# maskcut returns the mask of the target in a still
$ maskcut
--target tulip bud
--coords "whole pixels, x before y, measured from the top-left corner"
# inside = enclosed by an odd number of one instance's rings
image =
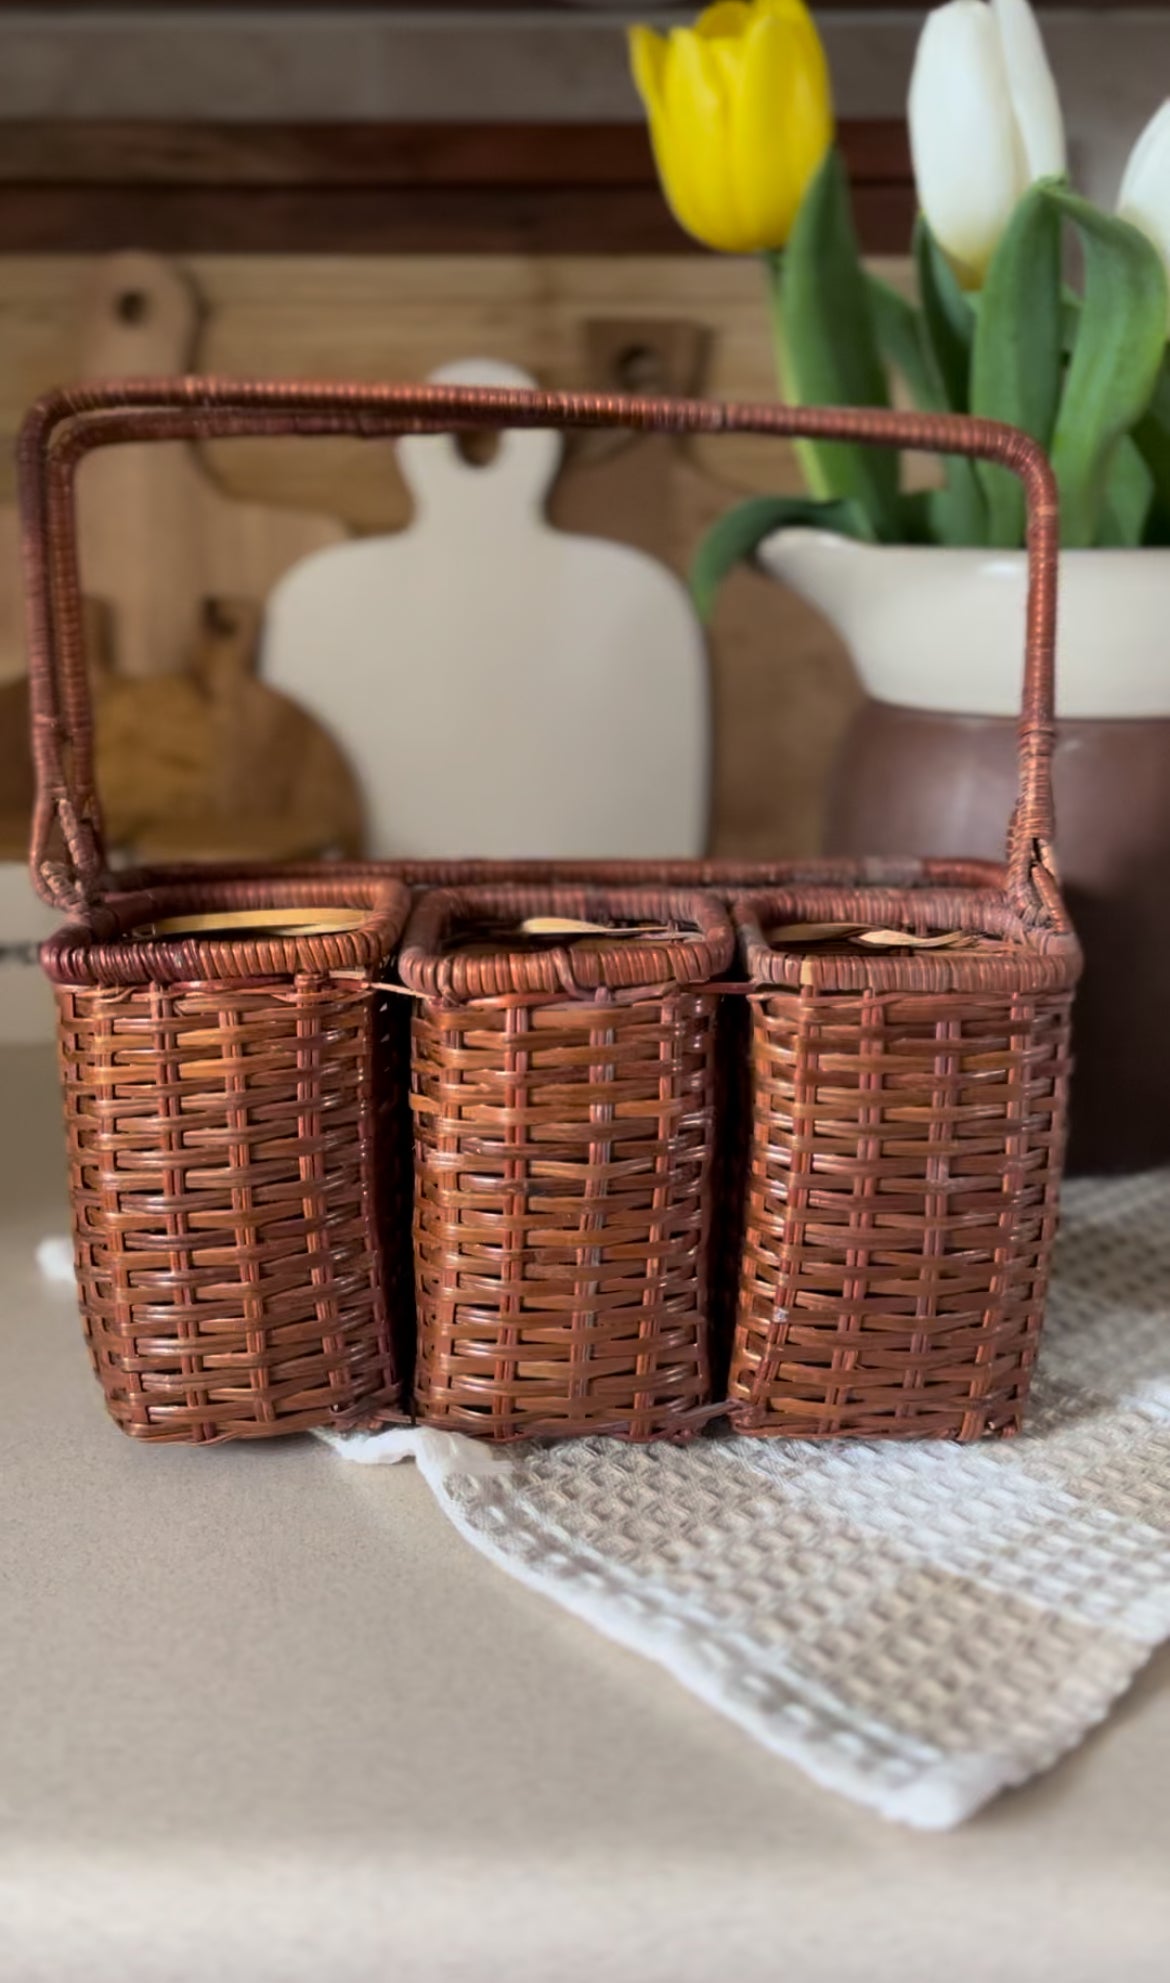
[[[1166,101],[1148,123],[1133,147],[1123,177],[1117,208],[1119,217],[1137,227],[1157,250],[1170,277],[1170,101]]]
[[[928,17],[919,42],[909,95],[909,127],[919,201],[929,226],[967,287],[978,288],[1019,198],[1037,178],[1064,174],[1064,134],[1058,98],[1038,27],[1027,0],[950,0]]]
[[[682,227],[710,247],[736,253],[777,249],[786,242],[802,200],[832,141],[833,125],[827,63],[813,20],[802,0],[721,0],[701,14],[692,29],[674,29],[665,37],[642,25],[628,31],[632,72],[648,116],[657,169],[668,202]]]

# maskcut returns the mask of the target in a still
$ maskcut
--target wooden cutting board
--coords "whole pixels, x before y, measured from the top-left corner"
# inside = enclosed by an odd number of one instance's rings
[[[762,572],[742,565],[722,585],[707,636],[712,680],[714,853],[766,860],[820,852],[825,795],[845,731],[862,698],[854,669],[843,644],[816,610]],[[598,430],[576,436],[551,498],[550,515],[560,527],[634,543],[684,576],[705,533],[747,490],[722,476],[715,439],[709,452],[696,447],[698,437],[643,432],[626,435]],[[584,389],[610,394],[625,391],[698,397],[706,391],[710,332],[686,319],[609,317],[583,323]],[[758,443],[766,464],[784,474],[774,446]]]
[[[501,436],[494,458],[476,467],[450,438],[405,438],[396,451],[416,506],[412,523],[394,536],[366,539],[318,553],[287,574],[270,597],[261,673],[328,723],[359,773],[367,812],[369,846],[373,854],[521,857],[687,856],[702,852],[706,841],[710,755],[707,666],[702,636],[682,583],[656,560],[633,548],[553,530],[544,519],[544,500],[561,458],[562,440],[550,432],[517,432]],[[496,361],[465,361],[433,375],[444,382],[530,385],[528,375]]]
[[[24,675],[26,668],[20,549],[20,533],[18,513],[15,505],[4,504],[0,506],[0,687]]]
[[[120,674],[141,675],[173,671],[187,664],[198,639],[204,600],[225,597],[263,601],[280,573],[310,552],[344,540],[345,529],[332,517],[270,505],[240,502],[225,495],[206,471],[193,447],[179,443],[119,446],[87,458],[78,476],[82,578],[86,592],[110,606],[115,663]],[[78,375],[101,379],[187,372],[192,367],[198,331],[197,299],[179,268],[158,257],[127,252],[98,262],[79,302]]]

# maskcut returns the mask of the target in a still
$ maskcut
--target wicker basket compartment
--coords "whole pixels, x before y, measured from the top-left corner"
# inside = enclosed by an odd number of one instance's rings
[[[1057,1218],[1069,1069],[1069,1015],[1078,959],[1065,942],[1041,949],[1002,894],[924,886],[918,891],[810,889],[743,895],[735,909],[745,971],[752,982],[750,1148],[738,1308],[729,1387],[737,1430],[771,1434],[975,1438],[1019,1429],[1037,1346]],[[793,941],[775,931],[837,923],[931,935],[966,932],[963,948],[865,952],[855,943]]]
[[[379,1194],[402,1179],[382,1176],[381,1150],[392,1149],[395,1113],[405,1107],[405,1042],[378,1022],[376,980],[400,937],[410,898],[398,882],[340,885],[318,882],[188,886],[112,899],[90,923],[63,930],[42,952],[56,995],[77,1271],[86,1339],[113,1418],[134,1438],[204,1442],[347,1424],[399,1400],[381,1234],[394,1225],[405,1235],[409,1200],[386,1207]],[[260,918],[296,905],[318,910],[317,934],[269,935]],[[151,936],[134,934],[162,922],[214,922],[245,911],[260,927]]]
[[[639,1438],[693,1430],[718,1410],[730,1354],[730,1409],[741,1430],[974,1437],[1018,1425],[1042,1309],[1063,1145],[1068,1003],[1080,963],[1053,860],[1054,641],[1058,534],[1055,483],[1041,450],[1023,434],[987,421],[866,409],[768,407],[441,387],[260,383],[187,378],[74,387],[32,409],[21,436],[21,485],[37,796],[31,862],[35,885],[74,925],[45,952],[60,1004],[80,1268],[93,1351],[118,1419],[139,1436],[208,1440],[395,1413],[399,1390],[388,1323],[407,1307],[406,1002],[377,990],[407,906],[399,885],[443,887],[416,909],[402,973],[422,1002],[413,1020],[419,1357],[415,1399],[427,1420],[496,1438],[615,1429]],[[97,794],[76,543],[75,475],[86,453],[109,444],[288,434],[387,437],[516,426],[804,436],[960,454],[1001,464],[1025,484],[1030,567],[1018,792],[1005,863],[864,861],[785,864],[382,862],[319,869],[109,872]],[[315,901],[362,908],[361,928],[273,944],[237,937],[130,940],[130,929],[205,899],[210,910]],[[980,933],[983,949],[878,955],[775,939],[787,922],[877,918],[885,926]],[[498,926],[542,909],[609,920],[666,918],[669,934],[557,944],[518,942]],[[740,952],[752,986],[717,990],[735,940],[719,899],[739,902]],[[203,1163],[197,1121],[220,1156]]]
[[[412,1098],[416,1123],[415,1243],[419,1344],[414,1403],[422,1420],[498,1440],[610,1430],[643,1440],[677,1428],[710,1399],[708,1301],[715,997],[702,987],[729,964],[734,937],[723,905],[700,892],[511,887],[426,894],[410,920],[400,959],[402,981],[422,997],[413,1021]],[[547,915],[608,923],[669,925],[670,934],[524,941],[517,925]]]

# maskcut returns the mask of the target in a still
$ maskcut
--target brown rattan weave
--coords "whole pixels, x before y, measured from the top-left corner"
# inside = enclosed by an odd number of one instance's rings
[[[870,890],[800,890],[741,898],[735,912],[752,981],[751,1136],[739,1302],[729,1387],[737,1430],[818,1436],[945,1436],[967,1440],[1019,1428],[1040,1329],[1057,1215],[1069,1067],[1070,972],[1065,957],[1032,951],[1012,910],[969,892],[930,890],[916,898]],[[771,928],[817,921],[980,933],[980,949],[860,957],[842,944],[823,951],[768,941]]]
[[[710,1399],[708,1312],[711,1156],[714,1124],[714,996],[701,988],[727,967],[735,944],[730,922],[716,898],[692,892],[503,887],[430,893],[413,913],[399,961],[403,983],[422,995],[413,1023],[412,1098],[416,1121],[417,1412],[424,1421],[500,1440],[611,1429],[644,1440],[679,1426]],[[489,926],[543,914],[678,926],[677,936],[523,946]]]
[[[278,1430],[393,1402],[396,1381],[385,1360],[385,1288],[396,1309],[407,1219],[401,1089],[406,1001],[375,991],[372,952],[356,977],[299,939],[278,960],[270,950],[156,947],[147,980],[134,979],[118,882],[107,869],[96,789],[74,519],[75,471],[88,450],[124,442],[286,434],[387,436],[515,425],[810,436],[980,456],[1020,475],[1028,498],[1030,574],[1018,793],[1005,862],[595,863],[371,863],[286,870],[288,888],[363,889],[538,886],[714,891],[695,916],[736,901],[748,995],[717,1025],[717,1156],[712,1174],[710,1031],[716,992],[677,976],[687,944],[667,944],[653,982],[623,938],[591,979],[596,945],[501,962],[501,944],[448,946],[442,918],[465,910],[422,900],[407,962],[424,1003],[414,1025],[422,1321],[418,1395],[428,1417],[494,1436],[618,1427],[639,1436],[690,1428],[712,1413],[700,1298],[686,1251],[599,1155],[645,1127],[678,1232],[714,1228],[714,1382],[731,1352],[732,1263],[742,1259],[730,1405],[742,1430],[976,1435],[1017,1425],[1041,1314],[1063,1141],[1067,1004],[1080,962],[1056,878],[1051,784],[1057,519],[1055,485],[1041,450],[1024,435],[990,422],[868,409],[786,408],[446,387],[238,383],[193,378],[75,387],[34,408],[21,437],[21,475],[37,796],[31,860],[35,884],[75,925],[46,955],[59,984],[85,1299],[94,1349],[124,1422],[148,1436],[199,1438]],[[328,1227],[379,1317],[381,1366],[305,1362],[278,1333],[291,1289],[271,1301],[258,1256],[279,1223],[237,1154],[215,1182],[181,1145],[178,1117],[213,1106],[186,1051],[214,1030],[218,1043],[264,1038],[264,1125],[279,1125],[282,1159],[299,1136],[338,1165],[337,1199],[363,1207]],[[877,956],[773,942],[776,919],[836,919],[845,901],[891,925],[980,930],[992,943],[980,951]],[[169,867],[121,878],[121,890],[253,889],[273,900],[267,869]],[[302,1260],[295,1301],[327,1362],[340,1343],[315,1247]],[[573,1154],[553,1202],[536,1173],[561,1130],[561,1089],[575,1104],[601,1086],[567,1130]],[[165,1334],[198,1303],[202,1337],[232,1336],[232,1374]],[[534,1358],[524,1337],[535,1282],[566,1298]],[[233,1090],[218,1135],[264,1132]],[[188,1227],[211,1210],[222,1245],[186,1246]],[[623,1307],[639,1274],[643,1284],[637,1351]],[[329,1131],[355,1105],[351,1166]],[[382,961],[401,904],[383,896]],[[671,1136],[692,1101],[707,1130]],[[640,1086],[655,1042],[662,1061],[653,1095]],[[275,1044],[295,1009],[296,1059]],[[573,1079],[546,1082],[559,1054]]]
[[[203,1442],[346,1424],[396,1405],[399,1397],[380,1229],[381,1159],[406,1091],[404,1054],[377,1053],[376,980],[396,947],[410,898],[400,883],[194,885],[114,899],[102,913],[102,938],[89,927],[67,928],[45,947],[44,963],[55,986],[78,1282],[88,1343],[113,1418],[136,1438]],[[360,908],[366,920],[341,934],[289,938],[132,940],[128,932],[161,917],[218,909],[275,907],[293,902]]]

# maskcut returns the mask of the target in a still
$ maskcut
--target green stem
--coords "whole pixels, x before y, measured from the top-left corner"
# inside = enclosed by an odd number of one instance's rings
[[[783,250],[765,250],[761,257],[764,270],[773,353],[780,395],[784,403],[795,406],[802,404],[796,379],[796,369],[785,335],[783,311],[780,298]],[[833,493],[815,444],[807,440],[795,439],[792,443],[806,488],[816,500],[829,500]]]

